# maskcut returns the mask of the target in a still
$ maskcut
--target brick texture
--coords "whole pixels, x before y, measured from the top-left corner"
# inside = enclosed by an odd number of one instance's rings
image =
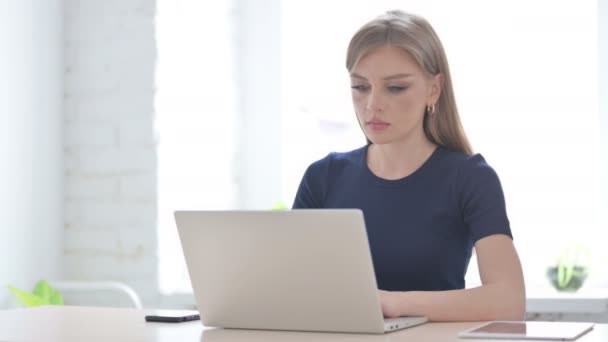
[[[93,281],[121,281],[133,287],[141,297],[145,306],[153,306],[157,298],[156,165],[156,135],[154,131],[154,68],[156,60],[155,27],[156,0],[66,0],[64,4],[65,26],[65,112],[64,121],[65,135],[65,216],[64,271],[67,280]],[[127,306],[129,302],[110,292],[106,295],[81,300],[83,304]],[[76,294],[77,299],[87,294]]]

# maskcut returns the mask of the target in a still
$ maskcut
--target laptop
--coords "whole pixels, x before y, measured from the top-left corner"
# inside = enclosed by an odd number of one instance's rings
[[[404,317],[393,319],[383,319],[362,210],[355,209],[315,209],[283,211],[175,211],[175,217],[179,235],[202,323],[206,326],[229,328],[364,333],[383,333],[422,324],[427,321],[427,317]]]

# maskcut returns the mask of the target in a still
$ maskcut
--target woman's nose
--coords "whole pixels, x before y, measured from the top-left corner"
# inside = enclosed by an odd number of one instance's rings
[[[381,94],[378,93],[374,91],[370,91],[369,96],[367,100],[367,110],[368,110],[375,113],[378,112],[382,112],[384,109],[384,105],[385,107],[384,101],[382,98]]]

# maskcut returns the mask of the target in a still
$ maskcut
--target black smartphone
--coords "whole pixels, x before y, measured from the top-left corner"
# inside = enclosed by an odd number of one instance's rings
[[[199,320],[200,318],[198,311],[187,310],[157,310],[144,317],[147,322],[160,322],[175,323]]]

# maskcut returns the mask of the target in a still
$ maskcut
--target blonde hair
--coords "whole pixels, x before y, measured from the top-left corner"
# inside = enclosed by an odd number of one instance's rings
[[[433,28],[424,18],[397,10],[387,12],[369,22],[359,29],[352,38],[348,47],[346,62],[347,69],[350,73],[360,59],[372,50],[387,45],[401,48],[410,54],[429,76],[441,75],[441,92],[436,104],[434,113],[426,112],[423,126],[426,137],[433,143],[444,146],[452,150],[472,154],[472,149],[461,124],[455,100],[447,59],[442,44]]]

